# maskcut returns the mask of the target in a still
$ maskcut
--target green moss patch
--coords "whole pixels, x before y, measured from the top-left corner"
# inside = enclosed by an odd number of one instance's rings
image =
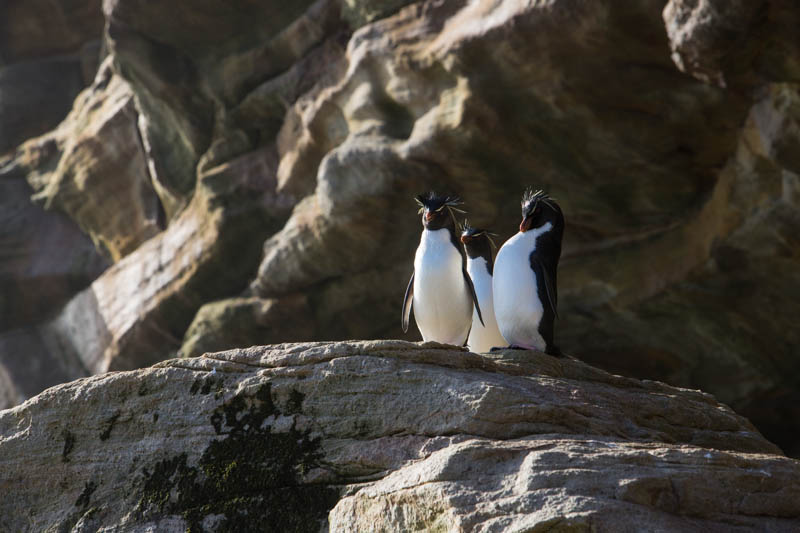
[[[204,521],[214,522],[214,531],[319,531],[321,522],[339,498],[338,490],[324,485],[304,485],[300,483],[300,476],[317,465],[320,458],[319,439],[312,439],[307,432],[298,431],[294,425],[286,432],[272,433],[271,421],[283,414],[273,402],[270,384],[264,384],[253,393],[242,393],[232,398],[216,409],[209,420],[220,439],[210,443],[195,466],[190,465],[186,453],[155,463],[151,469],[143,469],[144,485],[139,510],[146,515],[162,514],[179,515],[186,519],[188,532],[205,532]],[[302,402],[302,393],[292,393],[289,411],[298,412]]]

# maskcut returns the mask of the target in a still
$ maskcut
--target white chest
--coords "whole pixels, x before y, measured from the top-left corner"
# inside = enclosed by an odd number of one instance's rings
[[[548,223],[541,228],[518,233],[508,240],[499,251],[495,263],[493,282],[495,313],[499,329],[503,336],[509,343],[536,347],[544,350],[544,341],[538,331],[538,326],[543,314],[543,304],[538,297],[537,276],[531,268],[530,257],[535,250],[537,237],[550,229],[552,224]]]
[[[415,257],[415,263],[413,309],[415,320],[424,340],[433,340],[446,343],[460,345],[466,340],[471,325],[472,299],[462,273],[462,256],[454,245],[447,228],[434,231],[424,230]]]
[[[467,259],[467,270],[473,282],[477,298],[484,316],[485,314],[484,305],[492,307],[493,303],[492,292],[492,276],[488,273],[487,263],[484,258],[479,257],[474,259],[470,258]]]
[[[422,232],[421,240],[416,252],[414,265],[416,276],[431,277],[451,277],[456,270],[460,276],[462,264],[462,256],[455,247],[451,239],[450,232],[446,229],[432,231],[427,229]]]
[[[488,352],[494,347],[501,347],[508,344],[501,335],[497,325],[494,312],[492,278],[488,271],[486,259],[476,258],[467,260],[467,270],[473,282],[477,298],[482,312],[483,325],[480,321],[476,311],[473,311],[472,326],[467,343],[470,350],[474,352]]]

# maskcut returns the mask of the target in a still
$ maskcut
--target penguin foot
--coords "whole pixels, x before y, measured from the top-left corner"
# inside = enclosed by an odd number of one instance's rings
[[[501,347],[491,347],[490,352],[510,349],[515,350],[538,350],[534,347],[529,347],[524,345],[514,344],[510,344],[509,346]]]
[[[551,345],[546,348],[545,353],[554,357],[561,358],[562,358],[566,357],[566,353],[565,355],[558,347],[554,346]]]

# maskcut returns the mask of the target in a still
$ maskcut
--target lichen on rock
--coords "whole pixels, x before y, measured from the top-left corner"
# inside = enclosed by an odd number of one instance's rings
[[[576,528],[607,530],[633,528],[643,520],[657,530],[721,530],[731,527],[792,531],[800,525],[800,462],[785,457],[746,420],[704,393],[612,375],[575,360],[510,350],[481,355],[433,343],[418,344],[399,341],[353,341],[262,346],[167,361],[148,369],[106,374],[55,387],[17,407],[0,413],[0,490],[15,497],[0,500],[0,529],[12,531],[37,531],[52,528],[116,528],[131,531],[320,531],[394,530],[416,528],[452,531],[545,527],[557,523]]]
[[[272,402],[269,382],[258,387],[252,395],[238,394],[215,410],[210,421],[220,439],[211,441],[194,466],[188,466],[186,453],[158,462],[150,467],[143,467],[144,482],[139,507],[143,517],[150,518],[159,514],[180,515],[186,522],[188,531],[204,531],[203,523],[213,516],[214,531],[255,531],[259,530],[318,531],[328,512],[339,498],[337,489],[322,485],[301,485],[298,480],[316,465],[321,456],[319,438],[309,438],[309,432],[299,432],[293,425],[286,432],[273,432],[271,422],[284,415]]]

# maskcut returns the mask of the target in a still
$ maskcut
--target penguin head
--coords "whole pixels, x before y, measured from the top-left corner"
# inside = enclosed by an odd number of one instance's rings
[[[429,191],[429,193],[417,196],[416,201],[420,208],[418,213],[422,214],[422,223],[425,229],[433,231],[444,228],[450,228],[455,229],[456,225],[454,212],[464,213],[457,207],[462,203],[457,196],[441,195]]]
[[[523,196],[522,203],[522,220],[519,227],[520,232],[525,232],[529,230],[539,228],[550,222],[553,228],[561,228],[564,224],[564,219],[560,208],[554,200],[541,190],[535,191],[529,188]]]
[[[492,259],[492,248],[497,248],[491,236],[494,235],[484,229],[476,228],[471,226],[465,221],[460,239],[464,246],[467,255],[472,258],[482,257],[491,263]]]

